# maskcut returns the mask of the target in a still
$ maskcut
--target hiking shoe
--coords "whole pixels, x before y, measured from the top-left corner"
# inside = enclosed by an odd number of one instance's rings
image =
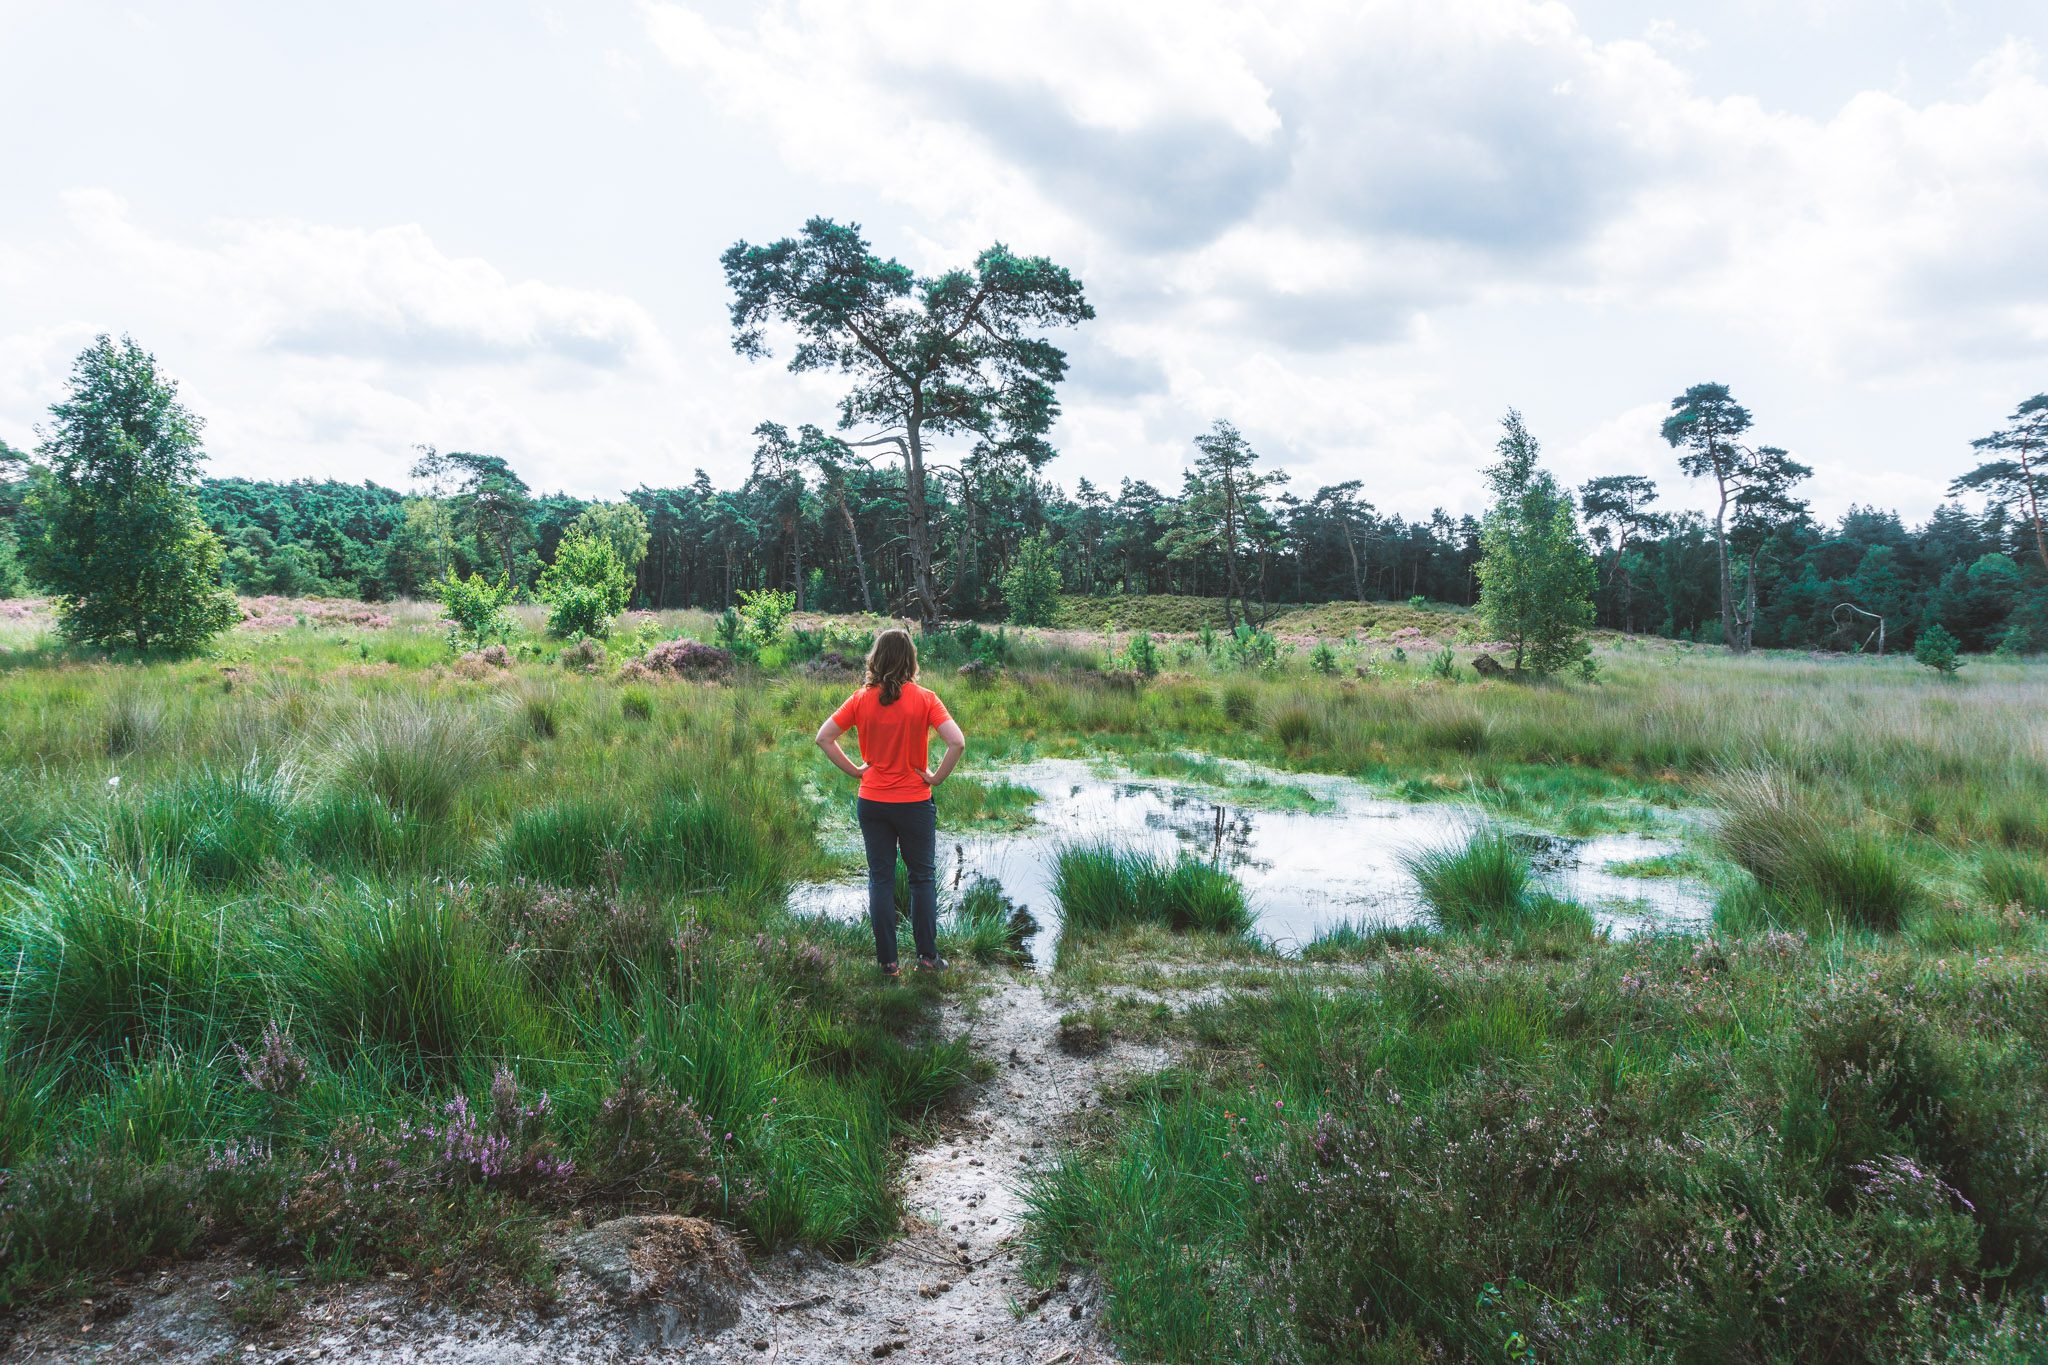
[[[919,971],[944,971],[949,965],[945,959],[936,956],[930,957],[920,956],[917,963]]]
[[[886,978],[898,978],[901,974],[901,968],[896,962],[880,965],[880,974]]]

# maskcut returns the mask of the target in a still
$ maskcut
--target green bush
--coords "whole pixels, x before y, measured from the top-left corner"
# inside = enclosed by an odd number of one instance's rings
[[[1158,651],[1153,636],[1148,632],[1140,631],[1131,637],[1126,647],[1124,662],[1131,671],[1142,677],[1153,678],[1159,673],[1161,665]]]
[[[768,588],[754,590],[742,590],[739,594],[738,616],[741,637],[758,647],[764,647],[778,642],[782,637],[795,610],[795,596],[793,592]]]
[[[560,540],[554,561],[541,574],[537,584],[539,598],[551,605],[548,632],[561,639],[602,638],[609,634],[612,621],[631,600],[632,573],[620,559],[611,539],[602,534],[585,534],[572,530]]]
[[[1026,626],[1049,626],[1054,624],[1060,605],[1060,578],[1057,550],[1046,531],[1042,530],[1020,543],[1012,563],[1002,576],[1001,593],[1009,623]]]
[[[202,421],[178,401],[176,384],[158,372],[154,357],[126,336],[117,344],[103,333],[75,359],[68,395],[52,407],[41,450],[49,471],[31,483],[18,520],[27,533],[22,547],[31,576],[55,598],[61,631],[71,639],[96,647],[184,653],[197,649],[238,620],[239,608],[220,582],[224,548],[202,517],[191,491],[197,479]]]
[[[1936,622],[1919,633],[1914,646],[1914,658],[1920,663],[1934,670],[1945,678],[1951,678],[1965,665],[1960,656],[1960,644],[1957,638]]]
[[[1226,640],[1226,653],[1233,667],[1246,671],[1262,671],[1277,667],[1278,651],[1277,643],[1271,633],[1240,623]]]
[[[491,643],[501,642],[509,636],[512,625],[504,610],[515,590],[509,580],[493,584],[475,572],[462,579],[450,568],[434,587],[434,594],[451,620],[450,646],[458,650],[478,650]]]

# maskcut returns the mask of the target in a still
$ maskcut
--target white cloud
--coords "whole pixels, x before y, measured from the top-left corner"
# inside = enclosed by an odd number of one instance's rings
[[[2008,42],[1951,99],[1923,105],[1868,91],[1822,120],[1698,94],[1679,62],[1705,40],[1671,21],[1652,23],[1643,41],[1594,42],[1562,4],[1512,0],[1420,7],[1390,0],[1238,6],[1030,4],[938,14],[926,0],[809,1],[757,10],[749,23],[717,27],[677,2],[644,7],[654,43],[811,175],[872,190],[909,208],[923,236],[914,263],[955,263],[995,235],[1077,267],[1126,361],[1171,376],[1167,392],[1135,399],[1161,448],[1114,459],[1167,469],[1210,416],[1227,415],[1317,468],[1374,465],[1398,487],[1435,488],[1439,461],[1483,462],[1490,438],[1440,405],[1454,383],[1513,385],[1499,368],[1444,375],[1464,357],[1429,347],[1432,315],[1509,303],[1609,313],[1611,335],[1696,328],[1728,339],[1738,352],[1700,366],[1768,364],[1777,374],[1839,389],[1851,379],[1922,385],[1944,368],[2041,348],[2048,329],[2048,97],[2031,48]],[[1641,407],[1566,432],[1560,449],[1642,457],[1642,437],[1619,435]],[[1090,464],[1113,453],[1094,448],[1084,380],[1070,396],[1065,445]],[[1334,378],[1364,369],[1380,375],[1375,387]],[[1438,396],[1406,411],[1390,394]]]
[[[60,239],[0,254],[0,289],[26,307],[71,321],[0,338],[0,415],[18,441],[58,393],[71,356],[98,330],[133,332],[181,382],[187,403],[208,420],[207,446],[217,470],[285,477],[308,473],[306,451],[322,451],[326,474],[401,481],[416,442],[503,453],[552,488],[558,480],[586,493],[609,493],[641,481],[688,478],[679,455],[698,439],[735,452],[758,416],[732,402],[791,382],[737,362],[714,327],[688,338],[695,355],[687,367],[642,305],[619,295],[509,277],[483,260],[446,255],[418,225],[347,229],[285,221],[217,221],[200,238],[184,239],[152,231],[113,194],[93,189],[67,194],[68,230]]]
[[[0,153],[15,213],[0,232],[0,433],[19,443],[94,330],[132,331],[186,382],[220,469],[400,478],[413,442],[495,450],[548,485],[589,492],[743,471],[757,420],[831,421],[837,384],[731,356],[713,256],[733,236],[793,231],[806,210],[867,220],[877,249],[926,270],[962,264],[993,240],[1052,257],[1082,276],[1100,316],[1075,337],[1054,477],[1142,475],[1171,488],[1195,434],[1225,416],[1297,471],[1297,491],[1354,476],[1389,510],[1473,509],[1500,409],[1525,402],[1561,473],[1657,472],[1672,503],[1690,501],[1654,436],[1662,398],[1701,378],[1728,379],[1758,414],[1759,432],[1815,463],[1822,510],[1882,487],[1924,511],[1974,436],[2045,381],[2048,323],[2048,93],[2035,49],[2019,38],[1987,49],[1967,81],[1864,91],[1816,114],[1702,91],[1691,74],[1741,50],[1741,24],[1778,35],[1773,6],[1626,8],[1603,42],[1559,0],[1217,0],[1021,0],[1000,8],[911,0],[784,0],[712,14],[695,0],[647,0],[621,18],[551,7],[518,65],[468,71],[423,30],[418,61],[438,61],[449,80],[408,96],[402,137],[463,147],[474,184],[535,183],[532,218],[433,193],[446,168],[339,157],[313,190],[247,184],[181,104],[148,113],[187,165],[171,184],[93,141],[151,108],[124,83],[28,149]],[[605,243],[640,256],[592,260],[585,203],[549,195],[552,158],[598,149],[622,171],[616,211],[691,230],[688,262],[656,231],[618,231]],[[516,79],[588,82],[549,110],[576,127],[477,132],[475,110],[504,95]],[[150,39],[201,79],[232,84],[245,51],[214,57],[196,21]],[[122,58],[122,46],[45,5],[31,27],[41,49]],[[1823,35],[1794,24],[1790,62],[1828,66]],[[307,103],[331,97],[332,69],[307,64]],[[332,135],[315,114],[282,109],[296,130]],[[79,175],[110,190],[57,193]]]

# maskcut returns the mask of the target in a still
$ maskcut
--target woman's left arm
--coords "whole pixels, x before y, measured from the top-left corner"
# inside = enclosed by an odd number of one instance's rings
[[[966,742],[963,732],[957,722],[949,718],[937,726],[937,732],[946,746],[946,750],[937,768],[926,773],[925,778],[929,786],[935,788],[945,780],[964,753]]]

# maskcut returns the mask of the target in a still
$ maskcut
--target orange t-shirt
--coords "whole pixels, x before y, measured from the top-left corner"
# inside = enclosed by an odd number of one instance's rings
[[[860,797],[881,802],[904,802],[928,800],[932,792],[918,772],[929,769],[929,731],[951,719],[937,695],[913,683],[906,683],[896,702],[883,706],[878,687],[865,686],[845,701],[830,719],[842,730],[857,729],[859,754],[868,766],[857,793]]]

